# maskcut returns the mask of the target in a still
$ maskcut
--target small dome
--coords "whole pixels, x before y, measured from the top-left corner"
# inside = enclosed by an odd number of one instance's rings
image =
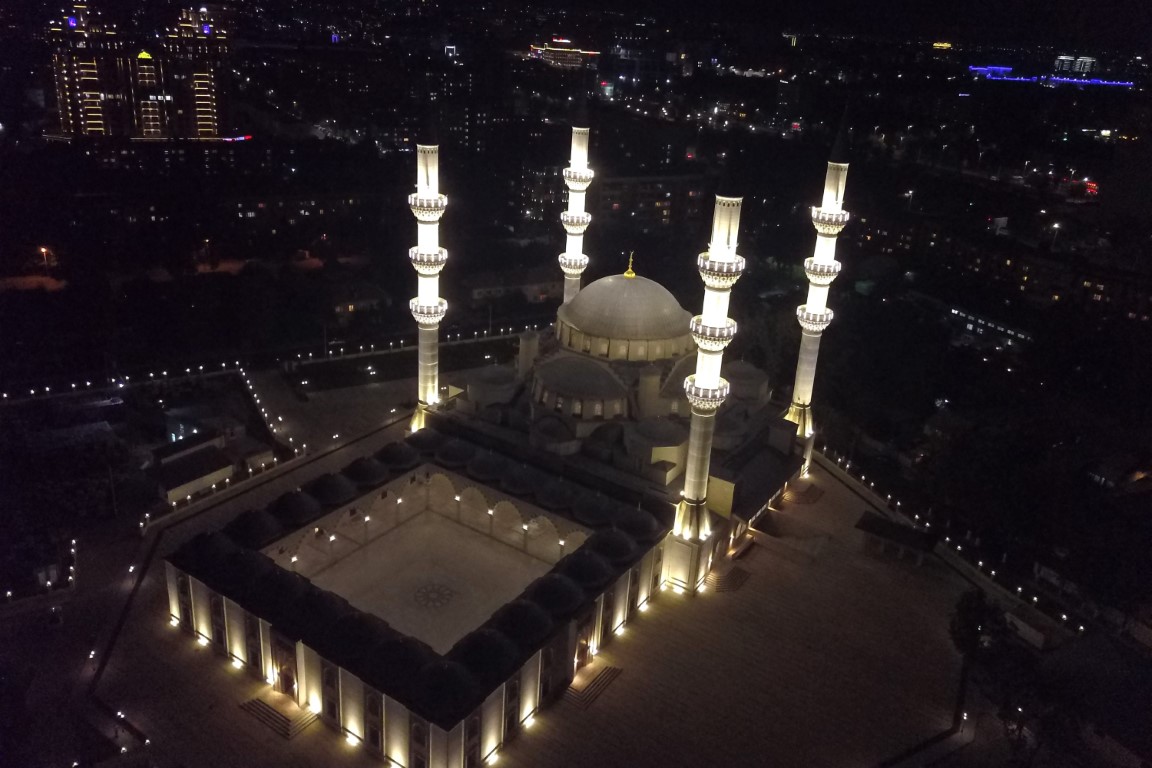
[[[387,479],[389,472],[383,464],[371,457],[362,457],[355,460],[342,470],[342,474],[350,479],[362,488],[371,488],[380,485]]]
[[[489,686],[493,686],[507,679],[517,667],[521,654],[517,645],[499,631],[491,628],[482,628],[465,636],[445,655],[449,660],[461,663],[479,680]]]
[[[270,558],[256,551],[239,549],[236,554],[231,555],[215,570],[221,585],[221,589],[229,596],[239,600],[251,584],[277,566]]]
[[[570,483],[561,479],[556,479],[539,490],[536,495],[537,503],[546,509],[554,511],[569,509],[573,503],[574,496],[578,493],[578,489]]]
[[[284,527],[280,521],[266,509],[246,511],[233,520],[224,528],[224,532],[241,546],[251,549],[260,549],[281,537],[285,531]]]
[[[285,530],[293,530],[303,526],[320,516],[323,510],[319,502],[309,494],[299,491],[284,493],[267,508],[283,526]]]
[[[597,592],[607,586],[615,572],[606,560],[601,556],[592,551],[582,548],[567,556],[558,563],[557,570],[591,592]]]
[[[405,442],[424,454],[430,454],[435,452],[447,439],[444,435],[432,428],[425,428],[417,431],[405,438]]]
[[[467,464],[466,473],[474,479],[483,482],[496,481],[507,468],[508,461],[500,455],[487,451],[478,455]]]
[[[597,532],[588,539],[584,546],[589,549],[600,554],[613,564],[620,565],[628,563],[635,555],[636,547],[634,541],[626,534],[618,530],[609,529]]]
[[[577,521],[585,525],[593,527],[601,527],[607,525],[612,518],[611,509],[613,502],[609,499],[594,493],[582,493],[572,506],[572,512]]]
[[[546,389],[565,397],[584,398],[603,400],[624,399],[628,393],[627,388],[613,373],[604,366],[592,360],[568,354],[560,354],[536,366],[536,377]]]
[[[546,477],[539,472],[525,465],[521,465],[512,468],[501,477],[500,486],[504,491],[517,496],[529,496],[536,492],[546,481]]]
[[[635,540],[647,543],[651,543],[661,535],[661,527],[652,515],[640,509],[626,507],[622,507],[614,520],[614,525]]]
[[[399,636],[384,620],[370,613],[355,610],[343,616],[338,622],[334,622],[329,628],[330,633],[339,640],[342,647],[354,653],[366,648],[370,648],[385,642],[398,640]]]
[[[495,613],[489,623],[491,627],[499,631],[518,645],[522,652],[527,653],[534,652],[553,630],[553,623],[547,612],[535,603],[524,599],[517,599],[505,605]]]
[[[422,668],[437,657],[430,647],[413,638],[397,634],[392,631],[390,636],[374,644],[359,646],[360,655],[354,665],[353,672],[378,690],[385,691],[404,701],[411,701],[417,687],[417,676]]]
[[[611,339],[648,340],[676,338],[687,334],[690,316],[679,304],[673,295],[658,283],[640,276],[611,275],[600,279],[583,288],[571,301],[561,306],[557,316],[559,320],[588,335]]]
[[[420,461],[419,451],[405,442],[395,442],[387,445],[376,454],[375,458],[387,467],[394,471],[400,471],[414,468]]]
[[[482,690],[473,675],[460,663],[444,660],[437,660],[425,665],[419,672],[416,679],[416,704],[421,709],[437,716],[433,719],[443,722],[455,720],[466,715],[482,696]]]
[[[474,445],[459,439],[450,439],[439,448],[436,453],[436,460],[442,465],[449,468],[458,468],[463,466],[475,456],[477,450]]]
[[[185,572],[195,574],[212,574],[231,556],[242,551],[231,538],[220,532],[200,533],[188,541],[168,558],[173,565]]]
[[[525,596],[552,615],[556,619],[564,619],[575,613],[586,600],[586,596],[582,588],[575,582],[566,576],[555,573],[550,573],[536,580],[525,591]]]
[[[341,474],[328,473],[321,476],[308,485],[308,493],[322,505],[326,507],[337,507],[350,501],[358,495],[358,490],[355,484],[348,478]]]

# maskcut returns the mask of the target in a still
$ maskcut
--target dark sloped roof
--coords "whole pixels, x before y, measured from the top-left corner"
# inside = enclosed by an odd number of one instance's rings
[[[208,445],[164,464],[157,468],[157,476],[162,486],[167,492],[219,471],[233,466],[232,459],[214,445]]]
[[[341,474],[328,473],[321,476],[307,486],[309,494],[325,507],[337,507],[350,501],[356,497],[359,492],[355,484],[348,478]]]
[[[587,590],[596,591],[604,588],[612,580],[616,573],[610,564],[600,555],[584,548],[580,548],[575,552],[565,557],[557,564],[556,571],[562,573]]]
[[[595,533],[585,542],[585,547],[604,556],[607,560],[615,565],[622,565],[631,561],[637,553],[637,548],[631,537],[619,530],[607,529]]]
[[[279,521],[286,530],[292,530],[302,527],[320,516],[323,511],[320,503],[310,495],[301,491],[294,491],[283,494],[268,507],[269,512]]]
[[[661,536],[663,532],[659,524],[651,514],[640,509],[621,506],[617,515],[614,520],[614,525],[637,541],[651,543]]]
[[[342,470],[343,474],[362,488],[370,488],[378,486],[385,482],[389,475],[389,471],[382,463],[371,457],[361,457],[352,462]]]
[[[486,451],[477,456],[468,463],[465,471],[471,477],[482,482],[493,481],[499,478],[506,469],[508,464],[507,460],[498,454]]]
[[[524,592],[525,597],[541,607],[557,620],[561,620],[571,616],[584,604],[587,598],[583,590],[576,582],[564,575],[556,573],[550,573],[535,580]]]
[[[546,476],[526,465],[520,465],[511,468],[500,477],[500,486],[504,491],[517,496],[527,496],[531,495],[546,482]]]
[[[521,651],[515,643],[499,631],[491,628],[482,628],[465,636],[445,656],[450,660],[460,663],[470,671],[474,677],[488,687],[492,687],[508,679],[518,666],[520,662]]]
[[[420,455],[417,449],[405,442],[395,442],[387,445],[375,454],[375,458],[387,467],[395,471],[410,469],[420,463]]]
[[[556,479],[541,488],[536,495],[537,502],[540,506],[550,510],[562,510],[570,508],[579,490],[576,486],[562,479]]]
[[[280,521],[266,509],[250,510],[239,515],[224,528],[224,532],[242,546],[252,549],[261,549],[284,535],[285,529]]]
[[[417,706],[430,715],[434,722],[447,723],[457,722],[471,712],[483,698],[483,691],[473,675],[461,663],[440,659],[425,665],[417,676],[415,693]]]
[[[445,442],[446,438],[443,434],[434,429],[429,428],[425,428],[417,431],[405,438],[405,442],[422,453],[427,454],[432,454]]]
[[[503,606],[493,615],[488,624],[506,636],[518,645],[524,653],[534,652],[538,645],[551,634],[554,626],[548,613],[535,603],[522,599],[517,599]]]
[[[448,439],[437,451],[435,457],[437,462],[446,467],[453,468],[462,467],[475,457],[477,449],[470,443],[457,439]]]
[[[572,505],[572,515],[582,524],[594,527],[601,527],[607,525],[612,518],[612,511],[613,501],[599,494],[587,492],[581,494]]]
[[[424,666],[438,658],[430,647],[411,637],[397,635],[370,646],[361,647],[359,655],[348,664],[348,669],[370,685],[409,706],[418,705],[416,694],[418,674]],[[427,717],[436,714],[434,710],[423,712]]]

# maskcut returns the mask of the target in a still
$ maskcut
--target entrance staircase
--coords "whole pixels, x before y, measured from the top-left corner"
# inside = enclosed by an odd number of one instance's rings
[[[616,677],[622,673],[623,669],[610,666],[590,666],[579,671],[572,684],[565,692],[563,697],[564,701],[581,709],[587,709],[591,705]]]
[[[282,737],[289,740],[295,737],[318,719],[318,714],[300,708],[290,697],[274,692],[268,692],[240,705],[242,709],[255,717]]]

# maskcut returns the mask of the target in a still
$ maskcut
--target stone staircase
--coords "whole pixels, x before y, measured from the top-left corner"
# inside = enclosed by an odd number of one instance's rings
[[[705,582],[708,588],[716,592],[730,592],[735,591],[741,587],[751,575],[749,571],[739,567],[732,567],[723,572],[714,570],[708,574]]]
[[[307,728],[318,719],[318,714],[299,708],[285,696],[280,696],[285,702],[271,700],[267,695],[252,699],[241,704],[241,708],[269,727],[283,738],[290,740]]]
[[[586,680],[580,681],[579,677],[564,693],[563,700],[568,703],[581,709],[587,709],[599,697],[612,681],[622,673],[624,669],[608,666],[604,666]]]

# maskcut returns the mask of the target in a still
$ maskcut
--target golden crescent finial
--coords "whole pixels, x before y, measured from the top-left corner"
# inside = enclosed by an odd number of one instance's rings
[[[633,263],[634,251],[629,252],[629,259],[628,266],[627,270],[622,275],[627,278],[632,278],[636,277],[636,273],[633,270]]]

